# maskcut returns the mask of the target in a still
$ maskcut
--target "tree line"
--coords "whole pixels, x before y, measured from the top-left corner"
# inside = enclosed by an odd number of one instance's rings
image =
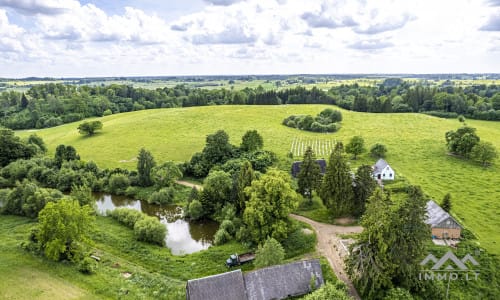
[[[266,90],[260,86],[256,88],[246,88],[242,90],[190,88],[185,85],[180,85],[152,90],[124,85],[113,84],[106,86],[79,86],[55,83],[42,84],[34,86],[24,93],[12,91],[0,93],[0,125],[13,129],[44,128],[81,120],[85,118],[147,109],[214,105],[269,105],[292,104],[333,104],[349,110],[364,112],[382,113],[397,112],[422,112],[442,117],[456,117],[460,114],[470,118],[488,120],[500,120],[500,86],[479,84],[468,87],[456,87],[450,84],[431,86],[424,83],[411,83],[407,81],[388,79],[377,86],[361,86],[357,84],[342,85],[330,88],[327,92],[316,87],[309,89],[300,86],[286,89]]]

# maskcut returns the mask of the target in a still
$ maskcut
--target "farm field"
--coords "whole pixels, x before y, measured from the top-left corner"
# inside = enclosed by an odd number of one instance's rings
[[[157,161],[173,160],[178,162],[188,160],[192,154],[203,149],[206,135],[223,128],[229,135],[231,143],[238,144],[245,131],[256,128],[264,138],[264,147],[277,153],[283,160],[291,150],[295,141],[308,141],[322,145],[337,140],[346,143],[354,135],[362,135],[368,148],[376,142],[385,144],[388,148],[387,160],[396,171],[396,176],[404,176],[413,184],[421,185],[425,192],[439,203],[447,192],[452,194],[453,214],[478,236],[482,246],[492,253],[500,255],[500,218],[497,213],[500,209],[500,185],[499,158],[493,167],[485,169],[474,163],[447,155],[444,137],[446,131],[455,130],[461,125],[456,119],[442,119],[421,114],[377,114],[361,113],[342,110],[343,118],[342,127],[337,133],[329,134],[306,132],[280,125],[283,118],[293,114],[308,114],[315,115],[328,106],[324,105],[284,105],[280,106],[218,106],[149,110],[113,115],[100,118],[104,125],[103,132],[89,138],[80,136],[77,130],[78,122],[48,129],[23,131],[18,134],[25,137],[34,132],[43,137],[51,152],[60,144],[72,144],[84,160],[94,160],[101,167],[114,167],[135,168],[135,158],[140,148],[145,147],[153,153]],[[500,123],[481,121],[467,120],[467,124],[476,128],[481,139],[491,142],[500,150]],[[353,168],[361,163],[374,164],[374,159],[365,154],[356,161],[351,161]]]

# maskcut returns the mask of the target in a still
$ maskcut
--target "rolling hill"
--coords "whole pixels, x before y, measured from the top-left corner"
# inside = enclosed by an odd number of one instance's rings
[[[447,131],[456,129],[461,125],[456,119],[442,119],[420,114],[379,114],[361,113],[342,110],[343,117],[342,128],[337,133],[329,134],[306,132],[280,125],[283,119],[292,114],[308,114],[315,115],[328,106],[324,105],[283,105],[279,106],[217,106],[148,110],[119,114],[100,118],[104,125],[102,132],[90,137],[82,137],[77,130],[78,122],[47,129],[22,131],[18,135],[25,136],[35,132],[44,139],[52,153],[58,144],[72,144],[84,160],[93,160],[101,167],[135,168],[135,158],[140,148],[145,147],[153,153],[157,161],[184,161],[203,148],[206,135],[223,128],[229,135],[232,143],[238,145],[245,130],[256,129],[264,138],[265,148],[274,151],[283,159],[290,151],[294,140],[316,142],[341,140],[346,142],[354,135],[362,135],[368,148],[376,142],[385,144],[388,148],[387,160],[396,171],[397,176],[404,176],[413,184],[421,185],[426,194],[439,202],[447,192],[451,192],[453,205],[452,213],[465,225],[477,235],[482,245],[491,252],[500,255],[500,217],[498,213],[500,209],[500,159],[492,167],[485,169],[474,163],[447,154],[444,136]],[[481,139],[492,143],[500,150],[500,123],[483,121],[467,120],[468,125],[476,128]],[[366,154],[356,161],[351,161],[353,167],[362,163],[373,164],[373,159]]]

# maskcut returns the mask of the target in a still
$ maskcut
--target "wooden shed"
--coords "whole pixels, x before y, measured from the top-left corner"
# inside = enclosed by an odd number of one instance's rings
[[[427,218],[426,223],[431,226],[432,238],[445,239],[459,239],[461,236],[461,230],[462,228],[459,223],[437,204],[431,200],[427,202]]]

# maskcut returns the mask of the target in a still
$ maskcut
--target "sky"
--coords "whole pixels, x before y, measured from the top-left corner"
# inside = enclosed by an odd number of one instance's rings
[[[0,77],[19,78],[32,76],[45,77],[144,76],[195,75],[286,74],[402,73],[500,73],[500,0],[303,0],[182,0],[178,1],[128,0],[0,0]]]

